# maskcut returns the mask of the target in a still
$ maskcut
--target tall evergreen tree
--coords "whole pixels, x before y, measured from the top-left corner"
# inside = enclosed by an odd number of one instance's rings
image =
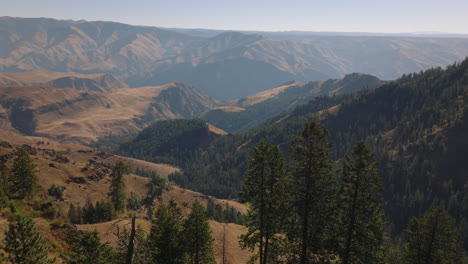
[[[135,234],[133,237],[133,251],[131,263],[138,264],[142,264],[161,263],[154,261],[151,253],[151,248],[146,238],[144,230],[138,225],[136,228]],[[118,235],[118,255],[119,259],[118,264],[127,264],[128,262],[129,247],[130,247],[132,240],[131,231],[129,232],[126,228]]]
[[[96,264],[110,264],[114,263],[114,253],[111,247],[106,243],[101,242],[97,232],[93,231],[94,232],[81,232],[76,234],[75,239],[72,245],[72,249],[71,260],[68,262],[71,264],[87,264],[91,263]]]
[[[48,258],[49,247],[47,245],[47,240],[43,238],[32,219],[21,215],[18,215],[16,223],[10,223],[9,228],[5,233],[4,245],[2,248],[7,254],[6,260],[12,263],[19,264],[52,264],[56,260]]]
[[[249,169],[241,189],[240,196],[246,201],[250,203],[248,215],[249,220],[247,223],[248,232],[241,236],[241,244],[244,248],[247,247],[253,250],[256,246],[260,247],[258,251],[260,264],[270,263],[275,260],[269,245],[275,240],[275,235],[283,231],[282,227],[285,222],[284,218],[288,203],[288,176],[282,154],[278,146],[271,145],[268,141],[263,140],[255,147],[253,155],[249,158]]]
[[[212,244],[214,240],[212,237],[209,223],[206,217],[205,208],[200,204],[198,200],[195,200],[192,205],[190,213],[184,224],[183,234],[186,256],[187,254],[187,263],[192,264],[215,264],[213,253]]]
[[[18,199],[22,199],[33,194],[37,188],[37,179],[36,172],[37,174],[36,166],[33,161],[30,155],[24,150],[20,150],[12,165],[11,172],[9,176],[10,188],[10,192],[11,196]]]
[[[8,175],[8,170],[4,163],[0,161],[0,209],[4,208],[7,205],[8,201],[9,188]]]
[[[77,211],[73,203],[71,203],[69,207],[68,214],[69,221],[72,223],[78,224],[80,223],[79,220],[78,216]]]
[[[436,207],[426,214],[418,218],[413,218],[405,232],[405,236],[406,243],[404,253],[404,264],[457,264],[462,263],[463,251],[461,236],[460,231],[454,227],[454,221],[442,207]]]
[[[152,220],[152,224],[150,234],[148,238],[151,246],[153,259],[156,263],[175,264],[183,263],[183,254],[184,256],[182,236],[183,222],[181,210],[175,202],[172,199],[168,204],[160,203],[156,210],[154,218]]]
[[[328,133],[326,129],[322,129],[314,120],[306,123],[304,128],[300,136],[295,136],[291,144],[292,175],[293,203],[297,216],[297,221],[293,224],[293,228],[289,231],[289,235],[296,244],[300,245],[299,252],[294,253],[300,258],[300,264],[319,262],[323,262],[328,256],[325,244],[327,240],[327,236],[332,215],[331,209],[333,205],[334,192],[333,187],[336,181],[334,175],[333,163],[331,159],[331,149],[332,145],[327,138]],[[316,259],[319,255],[321,259]]]
[[[121,212],[125,210],[125,204],[126,200],[125,191],[125,184],[124,175],[129,172],[129,168],[126,164],[119,160],[114,166],[111,173],[111,183],[109,195],[114,206],[116,212]]]
[[[383,241],[384,229],[383,202],[383,186],[382,181],[377,172],[377,164],[372,162],[373,155],[363,142],[359,142],[345,159],[338,197],[338,203],[340,219],[339,232],[336,236],[341,239],[340,244],[340,258],[343,264],[360,263],[378,263],[379,258],[381,258],[381,246]]]

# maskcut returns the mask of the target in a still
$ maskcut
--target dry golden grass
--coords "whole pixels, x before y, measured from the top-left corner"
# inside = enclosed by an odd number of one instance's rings
[[[39,70],[35,71],[23,72],[14,72],[0,73],[0,84],[8,85],[27,86],[46,86],[70,88],[74,88],[80,90],[92,90],[101,92],[114,90],[116,89],[130,87],[122,81],[117,79],[111,75],[101,73],[93,74],[81,74],[70,72],[54,72]]]
[[[208,124],[208,127],[209,131],[210,131],[216,134],[221,135],[225,135],[229,134],[225,131],[212,125],[213,124]]]
[[[231,223],[221,223],[210,220],[210,227],[214,238],[213,247],[216,263],[221,263],[222,257],[224,233],[225,235],[225,254],[227,263],[234,264],[238,264],[245,263],[253,253],[247,250],[244,250],[240,248],[238,243],[240,235],[244,233],[247,230],[243,226]],[[117,245],[117,235],[125,229],[129,230],[131,227],[131,219],[122,219],[113,221],[95,224],[83,225],[77,225],[77,230],[90,231],[97,231],[102,241],[110,243],[113,247]],[[147,235],[149,234],[151,225],[150,221],[143,219],[136,219],[136,225],[141,227]]]
[[[73,77],[90,79],[95,80],[102,78],[104,74],[100,73],[94,74],[82,74],[71,72],[55,72],[40,70],[35,71],[19,72],[8,72],[0,73],[0,84],[15,85],[19,85],[23,86],[28,85],[41,85],[48,82],[59,78],[68,77]]]
[[[285,85],[274,88],[269,90],[263,91],[259,93],[245,97],[241,99],[237,99],[232,101],[227,102],[228,107],[229,106],[238,107],[242,107],[240,108],[251,106],[259,103],[276,97],[285,90],[293,86],[301,85],[303,83],[296,81],[295,82]]]
[[[107,195],[110,184],[109,172],[101,180],[92,180],[87,177],[97,168],[93,165],[89,165],[91,159],[95,163],[107,164],[111,165],[120,160],[128,164],[133,170],[137,168],[145,168],[145,170],[151,170],[165,176],[179,169],[167,165],[155,164],[148,162],[97,152],[93,149],[75,144],[65,144],[41,137],[26,137],[16,134],[0,130],[0,140],[7,140],[17,148],[24,144],[28,144],[38,151],[33,157],[38,170],[38,180],[42,193],[46,194],[48,189],[53,184],[65,187],[64,200],[53,202],[66,214],[71,203],[82,206],[89,200],[93,202],[108,199]],[[252,253],[241,249],[238,244],[238,237],[245,231],[244,227],[234,224],[223,224],[210,220],[210,225],[215,239],[214,250],[217,262],[221,260],[224,226],[226,226],[226,252],[229,263],[244,263]],[[189,214],[191,203],[197,199],[206,206],[208,199],[213,199],[214,203],[223,205],[228,204],[244,214],[247,212],[247,206],[236,202],[219,199],[196,192],[180,188],[176,186],[168,185],[164,190],[160,201],[156,203],[174,200],[182,209],[184,215]],[[117,231],[129,226],[130,219],[120,219],[114,221],[89,225],[78,225],[77,229],[81,230],[98,231],[103,241],[116,245],[116,235]],[[125,179],[127,197],[132,191],[145,196],[149,179],[132,174],[128,174]],[[67,245],[63,241],[59,231],[51,229],[50,221],[43,218],[34,218],[40,230],[49,241],[55,241],[63,247]],[[137,212],[137,224],[141,226],[145,232],[149,233],[150,223],[146,216],[146,211]],[[3,233],[7,228],[7,220],[0,216],[0,239],[2,239]],[[67,158],[70,162],[63,163],[54,160],[56,156],[53,151]],[[15,149],[0,147],[0,155],[4,155],[15,151]],[[85,178],[85,183],[76,183],[71,180],[80,177]]]
[[[221,106],[215,107],[211,110],[221,110],[225,112],[240,112],[245,110],[245,108],[239,107],[237,106],[227,105],[225,106]],[[229,101],[228,103],[230,103]]]
[[[34,134],[69,142],[88,143],[104,136],[129,133],[138,133],[142,128],[142,119],[154,118],[154,120],[180,118],[179,109],[172,108],[168,103],[164,103],[155,108],[151,106],[155,99],[163,91],[173,88],[185,90],[174,83],[156,87],[125,88],[106,93],[94,92],[85,92],[71,89],[28,86],[0,86],[1,101],[22,102],[21,106],[15,106],[18,108],[31,110],[33,114],[32,120],[19,120],[23,123],[35,122]],[[0,129],[14,131],[10,122],[13,110],[8,105],[0,104]],[[204,100],[203,96],[195,95],[196,100]],[[196,93],[195,90],[187,90],[191,92]]]

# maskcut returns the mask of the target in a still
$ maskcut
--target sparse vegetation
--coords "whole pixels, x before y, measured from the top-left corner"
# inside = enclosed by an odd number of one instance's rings
[[[63,193],[65,189],[65,187],[63,186],[59,186],[54,184],[48,189],[48,193],[49,195],[54,197],[59,200],[63,200]]]

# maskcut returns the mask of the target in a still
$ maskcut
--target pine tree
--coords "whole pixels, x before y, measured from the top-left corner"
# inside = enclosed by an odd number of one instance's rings
[[[300,245],[300,249],[294,254],[299,256],[301,264],[310,263],[318,256],[322,258],[327,258],[326,242],[329,231],[329,227],[332,217],[331,209],[333,205],[334,193],[333,187],[336,181],[334,175],[333,164],[331,158],[331,149],[332,145],[327,139],[328,130],[320,128],[316,122],[312,121],[305,124],[300,136],[295,136],[291,145],[292,175],[293,203],[297,216],[297,221],[292,224],[293,228],[289,231],[289,235],[295,244]]]
[[[28,196],[33,195],[37,188],[36,166],[33,162],[33,160],[29,154],[24,150],[20,150],[12,165],[11,172],[9,177],[10,185],[10,192],[11,196],[18,199],[22,199]]]
[[[285,169],[286,167],[282,154],[278,146],[272,145],[263,139],[255,148],[252,156],[249,160],[249,169],[241,189],[240,196],[246,201],[250,203],[248,215],[249,220],[247,223],[248,232],[241,236],[241,244],[244,248],[248,247],[252,250],[258,246],[260,264],[265,264],[274,261],[274,257],[270,250],[270,245],[275,239],[275,235],[283,231],[281,226],[285,223],[284,212],[287,211],[288,175]],[[227,213],[233,213],[231,210]]]
[[[383,183],[377,172],[376,163],[372,163],[373,155],[363,142],[359,142],[348,156],[346,156],[343,168],[343,176],[341,180],[338,197],[338,203],[340,219],[339,234],[338,232],[337,237],[341,238],[340,245],[340,258],[343,264],[360,263],[377,263],[380,257],[381,247],[383,241],[384,229],[383,202]]]
[[[404,263],[409,264],[457,264],[462,263],[463,253],[463,249],[459,231],[454,226],[454,221],[442,207],[436,207],[426,214],[418,218],[413,218],[405,232],[404,237],[406,241],[404,253]]]
[[[90,263],[97,264],[114,264],[114,253],[111,247],[107,243],[103,243],[100,241],[97,231],[91,232],[79,232],[74,236],[75,240],[72,245],[72,250],[70,264],[86,264]]]
[[[12,263],[19,264],[50,264],[54,263],[55,259],[49,259],[48,256],[49,247],[47,246],[47,242],[41,235],[32,219],[21,215],[18,215],[16,223],[10,223],[9,228],[5,233],[4,246],[1,248],[8,254],[6,260]]]
[[[4,163],[0,161],[0,209],[4,208],[7,205],[8,201],[9,187],[8,176],[8,172],[7,168]]]
[[[190,213],[184,224],[183,235],[186,255],[189,264],[215,264],[213,253],[212,244],[214,240],[212,237],[209,223],[206,217],[205,208],[200,204],[198,200],[195,200],[192,205]]]
[[[184,253],[183,248],[182,234],[183,222],[181,211],[177,204],[172,199],[168,204],[162,203],[157,207],[154,218],[152,220],[151,230],[148,239],[151,246],[153,259],[157,263],[178,264],[183,262],[183,257]]]
[[[129,172],[129,168],[126,164],[119,160],[114,166],[111,173],[111,183],[109,195],[114,206],[116,212],[121,212],[125,210],[125,204],[126,200],[125,191],[125,184],[124,175]]]
[[[141,227],[137,225],[133,241],[133,255],[131,263],[140,264],[149,264],[154,263],[151,252],[151,248],[145,236],[145,233]],[[129,261],[127,259],[131,236],[131,232],[126,229],[124,229],[118,236],[119,259],[121,260],[118,263],[126,264]]]
[[[139,193],[132,192],[129,199],[128,200],[127,205],[128,209],[133,210],[137,210],[141,208],[141,199],[140,195],[137,194]]]
[[[83,223],[86,224],[90,224],[98,222],[96,216],[96,211],[94,206],[90,199],[88,199],[85,205],[82,209]]]
[[[77,220],[76,224],[84,224],[83,208],[79,205],[78,205],[76,209],[76,213],[77,215],[76,222]]]
[[[77,211],[73,203],[71,203],[68,212],[68,217],[70,222],[75,224],[79,224],[79,220],[78,216]]]

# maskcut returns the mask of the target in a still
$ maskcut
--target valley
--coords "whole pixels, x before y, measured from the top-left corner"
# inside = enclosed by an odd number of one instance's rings
[[[33,263],[105,264],[160,263],[186,264],[298,263],[467,264],[468,248],[468,155],[468,38],[461,34],[414,34],[286,31],[282,32],[191,29],[131,25],[117,22],[9,17],[0,17],[0,263],[16,263],[17,244],[25,244]],[[16,230],[29,233],[18,239]]]

